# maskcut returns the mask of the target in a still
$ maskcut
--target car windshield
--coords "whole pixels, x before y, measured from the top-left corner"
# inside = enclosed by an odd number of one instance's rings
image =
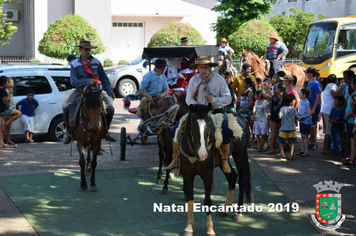
[[[143,61],[143,58],[139,57],[141,58],[138,58],[130,62],[129,65],[136,65]]]
[[[307,40],[305,43],[304,56],[307,57],[322,57],[332,53],[333,51],[334,41],[337,24],[338,23],[323,23],[319,24],[314,24],[310,26],[308,31]]]

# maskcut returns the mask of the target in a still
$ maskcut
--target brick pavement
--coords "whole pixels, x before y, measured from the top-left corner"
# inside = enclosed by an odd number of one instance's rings
[[[320,154],[321,147],[309,157],[297,157],[292,161],[287,161],[283,159],[277,159],[272,155],[257,152],[253,145],[249,150],[250,158],[254,160],[266,174],[292,202],[297,202],[300,206],[300,211],[313,226],[310,215],[315,213],[315,190],[312,186],[322,180],[333,180],[344,184],[342,191],[342,213],[346,215],[346,219],[341,228],[336,231],[327,232],[317,229],[323,235],[353,235],[356,230],[356,207],[355,196],[356,170],[352,168],[340,167],[341,162],[327,159],[325,155]],[[0,149],[0,176],[36,174],[55,172],[79,171],[78,155],[75,144],[72,146],[73,156],[70,156],[70,145],[64,145],[60,143],[43,141],[32,144],[20,143],[17,149]],[[127,146],[126,154],[126,161],[120,161],[120,148],[119,143],[112,143],[113,156],[110,155],[110,148],[108,143],[104,142],[103,147],[106,151],[98,160],[98,169],[107,169],[156,166],[158,162],[157,154],[158,150],[156,145],[144,145]],[[37,235],[31,226],[0,187],[0,233],[13,231],[17,235]],[[122,100],[118,98],[115,102],[116,113],[111,129],[112,135],[118,139],[121,127],[126,127],[127,131],[131,136],[137,134],[136,128],[139,121],[134,115],[129,114],[122,109]],[[156,142],[155,137],[149,137],[149,142]],[[320,139],[318,147],[322,146]],[[7,167],[6,163],[13,163]]]

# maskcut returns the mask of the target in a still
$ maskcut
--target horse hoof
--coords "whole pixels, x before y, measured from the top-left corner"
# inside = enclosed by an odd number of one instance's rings
[[[184,236],[193,236],[193,231],[184,231]]]
[[[156,179],[156,184],[162,184],[163,183],[162,179]]]
[[[82,185],[80,186],[82,190],[87,190],[88,186],[86,185],[82,186],[84,185]]]
[[[169,173],[169,178],[170,180],[174,180],[175,176],[174,177],[174,173]]]
[[[214,231],[210,232],[207,232],[207,236],[215,236],[216,235]]]
[[[234,222],[235,221],[238,221],[242,219],[243,215],[242,214],[238,214],[236,212],[233,217]]]
[[[162,193],[163,195],[167,195],[168,193],[168,189],[162,189]]]
[[[227,213],[226,212],[219,212],[215,215],[219,217],[223,217],[227,216]]]
[[[97,192],[97,186],[90,186],[90,191],[93,192]]]

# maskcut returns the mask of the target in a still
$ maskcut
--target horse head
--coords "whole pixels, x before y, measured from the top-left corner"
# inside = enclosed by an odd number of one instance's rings
[[[212,106],[209,102],[208,106],[202,105],[190,105],[189,108],[190,111],[187,120],[186,132],[190,132],[190,136],[189,147],[191,152],[194,152],[194,156],[198,156],[199,161],[204,161],[208,157],[208,153],[212,145],[214,135],[214,131],[213,122],[208,114]]]
[[[187,104],[185,98],[186,100],[186,94],[182,93],[184,94],[176,95],[176,94],[174,95],[176,100],[177,100],[177,104],[178,104],[180,108],[179,111],[179,117],[181,117],[187,113],[189,112],[189,108]]]
[[[95,91],[93,91],[92,87],[88,86],[84,91],[80,89],[80,92],[82,96],[81,118],[82,119],[81,121],[87,131],[91,133],[98,131],[99,128],[101,124],[101,113],[103,112],[103,108],[102,101],[100,97],[101,93],[102,93],[102,89]]]

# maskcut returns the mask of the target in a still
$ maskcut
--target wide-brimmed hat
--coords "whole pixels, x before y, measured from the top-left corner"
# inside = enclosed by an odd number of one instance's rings
[[[294,83],[294,79],[292,75],[286,75],[283,80],[286,81],[291,82],[289,83]]]
[[[225,39],[227,38],[223,38],[219,41],[219,45],[220,44],[223,42],[230,43]]]
[[[196,69],[198,66],[199,65],[210,65],[211,67],[215,67],[219,65],[218,63],[211,62],[209,58],[207,56],[203,56],[199,58],[198,58],[196,62],[196,63],[190,65],[191,70],[192,69]]]
[[[76,47],[80,47],[84,48],[93,49],[97,48],[97,46],[92,46],[90,41],[83,40],[81,39],[78,46],[77,44]]]
[[[269,38],[273,38],[277,40],[278,42],[279,40],[279,39],[276,33],[272,33],[269,37]]]
[[[155,59],[157,60],[153,63],[156,67],[157,66],[165,67],[167,65],[165,60],[163,59]]]

